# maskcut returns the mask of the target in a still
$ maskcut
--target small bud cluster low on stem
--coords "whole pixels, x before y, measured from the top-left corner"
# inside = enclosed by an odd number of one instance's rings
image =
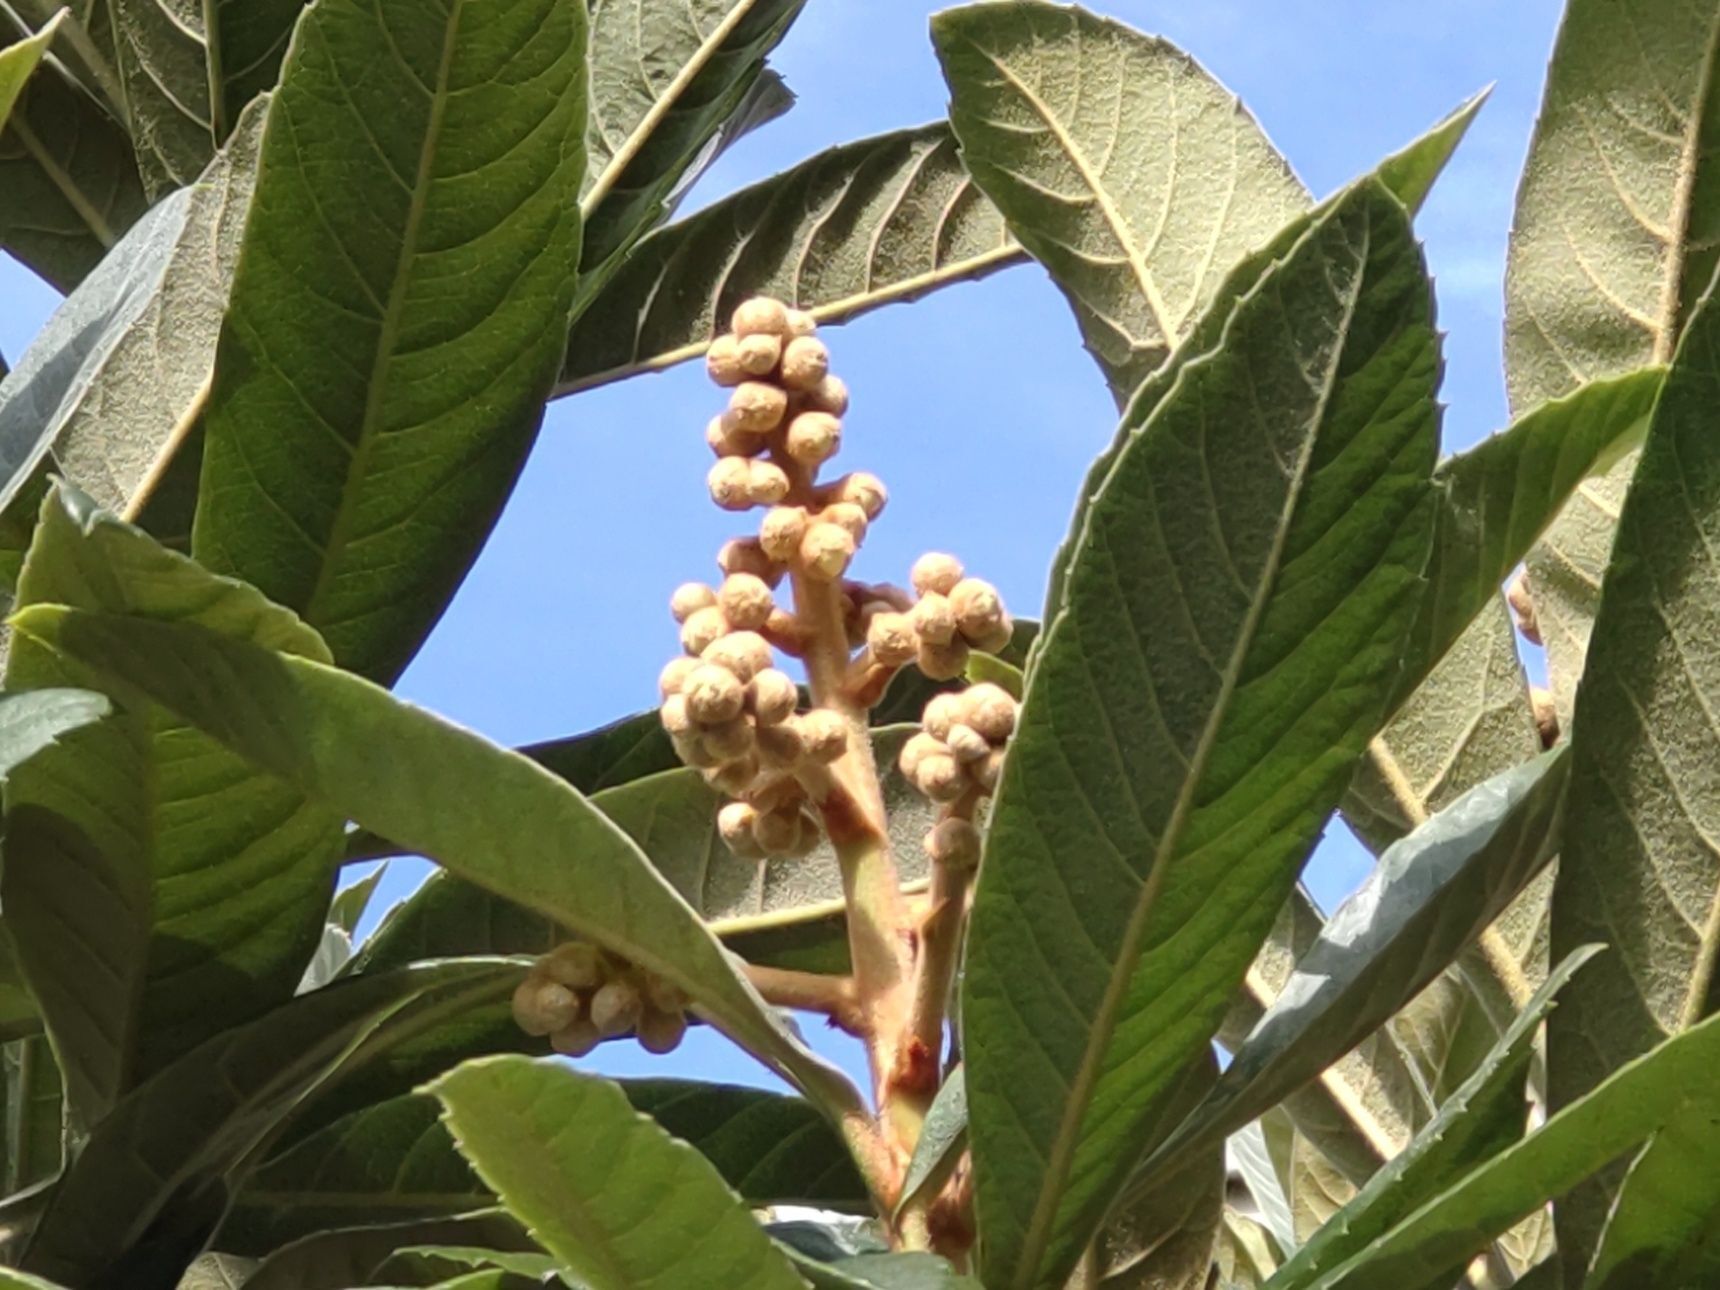
[[[515,1020],[528,1035],[548,1037],[555,1051],[575,1057],[589,1053],[600,1041],[632,1033],[646,1050],[660,1055],[677,1048],[686,1030],[688,999],[678,988],[585,942],[564,944],[538,960],[514,993],[512,1004]]]

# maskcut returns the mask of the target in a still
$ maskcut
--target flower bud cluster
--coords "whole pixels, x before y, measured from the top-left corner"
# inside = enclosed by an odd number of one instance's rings
[[[1012,696],[996,684],[980,683],[959,691],[939,694],[926,704],[921,729],[902,748],[899,765],[907,780],[925,797],[951,808],[950,813],[926,838],[926,849],[935,861],[959,865],[971,864],[978,856],[978,836],[968,818],[976,801],[994,792],[1000,776],[1007,742],[1015,727],[1018,704]]]
[[[516,1023],[530,1036],[547,1036],[556,1052],[577,1057],[589,1053],[600,1041],[632,1032],[647,1051],[664,1054],[678,1046],[686,1030],[688,999],[678,988],[589,944],[580,942],[562,945],[536,962],[513,994],[512,1007]]]
[[[1009,644],[1014,625],[993,584],[967,576],[959,559],[943,553],[928,553],[915,562],[910,577],[917,598],[899,609],[884,607],[871,614],[866,625],[866,644],[872,660],[889,668],[912,662],[931,680],[949,680],[963,675],[972,648],[995,653]]]

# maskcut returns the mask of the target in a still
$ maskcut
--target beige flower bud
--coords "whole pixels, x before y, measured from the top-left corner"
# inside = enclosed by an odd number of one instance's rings
[[[643,1050],[656,1055],[665,1055],[676,1049],[686,1034],[687,1022],[684,1013],[678,1010],[666,1011],[648,1007],[637,1022],[636,1037]]]
[[[857,544],[863,541],[868,529],[868,519],[864,510],[857,504],[845,502],[837,502],[824,507],[818,516],[821,521],[835,524],[847,531]]]
[[[758,754],[763,765],[772,769],[787,770],[796,766],[805,754],[805,746],[798,717],[789,716],[776,724],[761,725],[755,735]]]
[[[967,666],[970,652],[965,640],[957,638],[943,644],[939,644],[922,639],[917,660],[920,671],[929,679],[936,681],[953,680],[962,676]]]
[[[752,631],[736,631],[723,636],[708,646],[701,656],[706,662],[716,664],[729,670],[744,684],[772,665],[772,656],[770,647],[763,637]]]
[[[785,386],[794,391],[809,391],[815,389],[828,374],[830,358],[828,349],[822,342],[811,336],[803,336],[791,340],[783,350],[781,357],[781,379]]]
[[[698,582],[687,582],[678,587],[671,596],[670,608],[676,622],[683,623],[697,610],[709,607],[718,603],[717,593],[709,586]]]
[[[917,780],[918,767],[929,756],[950,756],[949,748],[933,735],[922,731],[915,734],[906,741],[899,756],[899,766],[904,776],[912,782]]]
[[[960,798],[967,789],[967,778],[960,764],[948,752],[927,755],[919,761],[913,781],[921,793],[936,802],[949,802]]]
[[[682,625],[681,642],[686,653],[693,656],[701,655],[706,648],[729,632],[730,626],[720,608],[712,606],[694,611]]]
[[[790,490],[790,481],[782,468],[771,462],[753,459],[749,464],[748,496],[751,503],[755,505],[770,506],[782,501]]]
[[[662,1012],[683,1012],[690,1006],[691,1000],[686,992],[663,978],[649,973],[642,973],[642,989],[648,1006]]]
[[[820,411],[806,411],[796,416],[789,425],[784,442],[787,453],[803,465],[815,467],[833,456],[840,448],[841,422],[836,416]]]
[[[795,844],[788,854],[792,858],[803,858],[816,850],[822,838],[822,829],[818,818],[805,810],[799,812],[799,833]]]
[[[758,296],[742,302],[735,310],[731,318],[731,328],[737,337],[765,334],[779,336],[787,333],[789,322],[788,309],[782,302],[770,297]]]
[[[889,495],[883,483],[876,475],[867,472],[853,472],[839,478],[821,492],[826,501],[848,502],[859,506],[870,520],[875,520],[886,506]]]
[[[1005,754],[1003,750],[999,749],[994,751],[984,760],[977,763],[971,768],[975,783],[984,791],[988,793],[995,792],[1003,769]]]
[[[840,417],[848,411],[850,400],[848,386],[838,377],[831,373],[804,395],[808,408]]]
[[[962,635],[971,641],[994,632],[1004,618],[1004,608],[1000,597],[994,585],[979,579],[970,577],[961,579],[948,594],[949,602]]]
[[[780,723],[793,713],[799,702],[798,690],[792,679],[785,673],[774,668],[766,668],[758,673],[749,684],[747,695],[747,706],[761,726],[770,726]]]
[[[760,437],[742,432],[731,427],[726,417],[720,415],[708,422],[705,436],[707,444],[718,458],[723,458],[755,455],[763,447]]]
[[[601,951],[594,945],[584,942],[566,942],[540,958],[534,969],[535,973],[576,991],[588,991],[601,984],[607,974]]]
[[[1515,619],[1517,630],[1525,639],[1534,644],[1543,644],[1527,569],[1519,571],[1507,586],[1506,599]]]
[[[827,581],[834,581],[842,576],[854,556],[856,547],[853,537],[845,530],[833,524],[815,521],[808,529],[801,543],[799,553],[801,565],[808,576]]]
[[[925,836],[924,845],[927,854],[934,862],[958,870],[972,869],[979,862],[981,851],[981,837],[975,825],[968,819],[952,816],[942,820]]]
[[[973,647],[987,653],[998,654],[1008,647],[1013,639],[1014,625],[1011,616],[1005,610],[993,626],[982,632],[963,634]]]
[[[779,583],[785,571],[784,566],[772,559],[756,538],[735,538],[724,543],[717,556],[718,566],[725,575],[750,574],[760,579],[770,588]]]
[[[803,715],[800,720],[802,734],[808,755],[820,762],[830,763],[841,757],[846,749],[849,735],[849,724],[840,714],[830,709],[816,708]]]
[[[533,973],[527,976],[515,990],[512,1000],[513,1017],[522,1031],[534,1037],[545,1036],[575,1020],[581,1014],[581,1003],[577,994],[563,985]]]
[[[764,625],[775,605],[771,590],[762,578],[750,573],[741,572],[728,575],[717,595],[718,602],[730,624],[739,629],[756,630]]]
[[[738,364],[752,377],[764,377],[774,370],[783,354],[783,343],[779,336],[766,333],[758,333],[741,338],[738,342]]]
[[[871,615],[867,631],[867,644],[874,660],[885,666],[902,666],[917,657],[919,643],[909,615],[893,611],[884,611]]]
[[[701,770],[710,769],[721,765],[724,759],[708,748],[702,735],[691,734],[689,735],[672,735],[672,741],[677,754],[686,765]]]
[[[787,336],[794,338],[813,335],[817,329],[816,321],[812,314],[804,310],[789,308],[787,312]]]
[[[724,334],[715,338],[707,349],[706,356],[707,373],[713,382],[722,387],[733,387],[745,379],[746,373],[739,360],[739,343],[734,336]]]
[[[972,686],[965,693],[967,699],[965,721],[992,744],[1001,744],[1009,738],[1015,727],[1018,705],[1016,700],[998,685],[986,682]]]
[[[725,723],[740,715],[745,702],[745,685],[727,668],[708,661],[703,663],[688,676],[681,695],[693,720],[704,726]]]
[[[921,642],[937,645],[949,644],[955,637],[957,629],[954,613],[946,597],[934,591],[925,591],[909,615]]]
[[[932,592],[946,597],[964,577],[964,570],[961,562],[951,555],[933,552],[921,556],[913,565],[910,577],[915,591],[922,596]]]
[[[550,1035],[551,1046],[556,1052],[569,1057],[579,1058],[587,1055],[597,1047],[602,1037],[596,1025],[588,1019],[583,1017]]]
[[[753,824],[753,835],[758,846],[769,856],[786,855],[796,847],[800,836],[800,811],[792,807],[757,814]]]
[[[741,859],[760,859],[763,855],[753,835],[753,825],[758,813],[751,804],[744,802],[731,802],[720,809],[717,816],[718,831],[728,849]]]
[[[702,728],[699,737],[705,748],[722,763],[730,763],[746,758],[753,752],[755,739],[754,727],[743,718],[737,717],[731,721]]]
[[[787,393],[775,384],[754,380],[746,380],[734,388],[731,394],[726,418],[730,430],[757,435],[767,434],[781,424],[787,409]]]
[[[696,733],[694,721],[686,698],[680,694],[672,694],[666,698],[659,710],[660,720],[666,732],[673,738],[687,737]]]
[[[755,749],[737,759],[707,770],[703,773],[707,783],[724,794],[738,797],[747,795],[760,773],[760,762]]]
[[[1530,686],[1531,711],[1543,749],[1550,749],[1557,743],[1561,732],[1557,707],[1551,691],[1539,686]]]
[[[992,750],[991,744],[976,730],[966,724],[956,724],[950,728],[945,740],[958,761],[965,764],[976,762],[988,756]]]
[[[928,701],[923,711],[921,724],[925,731],[940,741],[946,741],[952,728],[966,720],[968,705],[967,692],[950,692],[936,695]]]
[[[777,506],[766,513],[761,524],[759,539],[762,550],[775,560],[787,563],[795,559],[809,523],[806,511],[799,507]]]
[[[681,655],[671,660],[660,672],[658,683],[661,697],[665,699],[680,693],[687,676],[698,664],[698,660]]]
[[[707,487],[712,500],[720,508],[731,511],[744,511],[752,506],[751,482],[753,462],[748,458],[736,456],[720,458],[711,468],[707,476]]]
[[[634,1029],[643,1008],[643,1000],[637,986],[629,979],[621,977],[607,982],[596,990],[590,1001],[589,1016],[600,1035],[605,1038],[613,1038]]]

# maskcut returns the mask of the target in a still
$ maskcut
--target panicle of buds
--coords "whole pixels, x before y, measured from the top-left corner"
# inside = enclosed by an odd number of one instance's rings
[[[1006,745],[1015,728],[1018,702],[998,685],[986,682],[934,696],[925,707],[920,729],[902,748],[899,764],[903,774],[920,793],[945,808],[941,819],[926,837],[924,845],[933,862],[967,869],[978,862],[980,837],[972,818],[979,803],[994,792],[1001,774]]]
[[[564,944],[538,960],[515,991],[512,1002],[513,1016],[523,1031],[535,1037],[547,1036],[555,1051],[575,1057],[587,1054],[602,1040],[632,1033],[647,1051],[664,1054],[677,1047],[686,1030],[688,999],[677,987],[590,944],[579,942]]]

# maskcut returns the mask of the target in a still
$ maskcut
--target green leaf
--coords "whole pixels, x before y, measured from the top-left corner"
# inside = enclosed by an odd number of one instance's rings
[[[1280,1268],[1270,1283],[1272,1290],[1296,1290],[1315,1281],[1320,1272],[1337,1266],[1465,1174],[1523,1136],[1527,1112],[1523,1088],[1541,1023],[1553,1008],[1557,994],[1602,947],[1592,946],[1575,952],[1554,971],[1475,1072],[1441,1107],[1439,1114],[1419,1132],[1413,1144],[1375,1175],[1334,1221],[1325,1225]]]
[[[945,1077],[927,1113],[901,1186],[897,1207],[898,1213],[914,1201],[924,1189],[940,1187],[950,1177],[967,1146],[968,1113],[965,1081],[962,1068],[958,1063]]]
[[[785,1249],[799,1274],[816,1290],[980,1290],[979,1283],[969,1278],[956,1275],[942,1258],[923,1253],[887,1253],[849,1256],[822,1263],[785,1245]]]
[[[113,512],[135,518],[188,433],[210,380],[214,351],[253,180],[264,105],[259,104],[230,143],[196,183],[167,197],[146,215],[57,310],[0,386],[0,506],[7,528],[28,532],[40,501],[35,486],[49,470],[71,481]]]
[[[579,198],[588,231],[579,261],[585,271],[594,271],[658,222],[683,175],[741,107],[763,69],[765,59],[803,8],[806,0],[606,0],[591,7],[591,108],[585,136],[590,169]]]
[[[6,916],[27,978],[40,998],[67,1082],[73,1121],[88,1129],[131,1087],[209,1036],[289,997],[317,943],[332,886],[341,830],[339,817],[148,704],[128,704],[111,719],[76,732],[14,773],[5,789],[9,820],[3,877]],[[69,489],[47,497],[18,591],[20,604],[59,603],[120,611],[141,610],[224,630],[297,652],[326,656],[314,632],[240,583],[219,579],[100,511]],[[5,668],[8,690],[99,683],[89,672],[27,641],[14,639]]]
[[[1489,87],[1472,96],[1413,143],[1382,161],[1375,173],[1380,181],[1413,212],[1419,211],[1441,173],[1491,94]]]
[[[1250,116],[1198,63],[1172,45],[1075,7],[1022,2],[1005,8],[979,3],[938,13],[931,30],[951,93],[951,120],[968,172],[1002,211],[1012,232],[1048,271],[1070,300],[1085,339],[1120,406],[1183,338],[1231,266],[1307,207],[1307,193]]]
[[[430,1245],[478,1246],[502,1252],[530,1253],[537,1249],[513,1219],[498,1210],[487,1210],[452,1219],[326,1230],[289,1245],[272,1254],[244,1284],[244,1290],[345,1290],[370,1283],[370,1273],[399,1250]]]
[[[712,934],[621,831],[581,795],[526,759],[404,702],[352,674],[183,625],[37,606],[15,618],[16,630],[51,640],[54,646],[137,687],[233,749],[308,791],[340,813],[516,903],[530,908],[679,987],[698,1003],[703,1015],[825,1107],[847,1110],[856,1095],[845,1079],[798,1043],[739,974]]]
[[[1720,455],[1712,433],[1714,401],[1720,397],[1720,307],[1706,302],[1691,321],[1661,393],[1622,516],[1573,730],[1571,804],[1552,912],[1552,951],[1557,957],[1590,940],[1605,940],[1615,951],[1574,984],[1549,1026],[1550,1095],[1554,1110],[1587,1093],[1627,1061],[1714,1011],[1720,954],[1720,883],[1706,839],[1720,835],[1720,799],[1705,769],[1720,752],[1720,734],[1713,713],[1720,686],[1720,668],[1704,649],[1713,629],[1718,584],[1711,557],[1720,520]],[[1618,1182],[1616,1171],[1571,1197],[1558,1209],[1559,1243],[1569,1274],[1579,1273],[1598,1237]],[[1707,1200],[1684,1197],[1686,1207],[1720,1203],[1720,1187],[1708,1186]],[[1634,1172],[1652,1178],[1655,1168],[1645,1160]]]
[[[192,550],[215,571],[242,577],[322,630],[340,664],[384,680],[396,677],[445,606],[497,516],[532,444],[565,337],[580,235],[576,191],[583,170],[584,18],[581,0],[453,0],[433,24],[416,4],[323,0],[299,24],[264,131],[257,189],[216,357]]]
[[[405,1286],[496,1286],[504,1290],[530,1290],[559,1281],[555,1258],[540,1252],[510,1252],[467,1246],[426,1245],[402,1248],[372,1270],[370,1277],[377,1282]],[[474,1276],[485,1277],[480,1281],[467,1281]]]
[[[1361,185],[1319,218],[1230,318],[1225,343],[1211,359],[1193,366],[1124,447],[1084,521],[1069,568],[1064,608],[1043,636],[990,826],[968,947],[963,1012],[983,1273],[999,1286],[1060,1286],[1109,1202],[1151,1141],[1147,1135],[1169,1081],[1209,1042],[1363,748],[1382,720],[1429,544],[1438,358],[1427,279],[1403,207],[1378,184]]]
[[[644,239],[574,325],[557,393],[566,394],[699,357],[739,302],[757,294],[772,295],[809,311],[823,324],[841,323],[883,305],[910,300],[943,286],[1023,262],[1026,254],[1010,239],[1001,216],[966,175],[947,124],[939,123],[849,143],[819,154],[775,176],[720,200]]]
[[[1720,1228],[1720,1199],[1709,1175],[1720,1141],[1720,1117],[1706,1108],[1675,1120],[1659,1131],[1633,1163],[1608,1222],[1584,1290],[1628,1290],[1640,1286],[1696,1287],[1713,1284],[1720,1275],[1720,1250],[1714,1235]]]
[[[795,1290],[800,1281],[707,1160],[651,1122],[639,1117],[615,1085],[560,1067],[517,1057],[497,1057],[465,1065],[433,1085],[459,1146],[508,1208],[565,1267],[596,1290],[645,1290],[701,1284]]]
[[[62,1080],[47,1040],[38,1034],[7,1044],[0,1053],[0,1074],[4,1082],[5,1147],[5,1190],[8,1197],[56,1177],[63,1166],[65,1115]]]
[[[1720,30],[1710,9],[1669,0],[1573,0],[1565,9],[1517,202],[1506,280],[1506,377],[1512,408],[1518,415],[1588,382],[1668,360],[1720,258],[1720,202],[1716,202],[1716,124],[1720,122],[1720,86],[1711,70],[1720,52]],[[1562,720],[1569,720],[1618,516],[1635,457],[1583,487],[1526,563],[1545,647],[1549,681]]]
[[[1570,1188],[1660,1128],[1690,1114],[1720,1115],[1712,1074],[1720,1055],[1720,1018],[1714,1016],[1617,1069],[1604,1083],[1555,1114],[1542,1128],[1481,1165],[1336,1268],[1309,1283],[1308,1290],[1372,1290],[1383,1285],[1409,1290],[1446,1285],[1488,1239]]]
[[[1155,1161],[1160,1169],[1232,1133],[1311,1080],[1407,1004],[1499,913],[1558,850],[1569,768],[1565,747],[1477,786],[1383,854],[1363,885],[1338,909],[1218,1081],[1212,1096],[1160,1148]]]
[[[54,37],[61,18],[57,16],[30,36],[0,50],[0,130],[4,129],[15,105],[29,80]]]
[[[51,64],[31,80],[0,131],[0,188],[7,196],[0,208],[0,245],[60,290],[70,292],[147,208],[128,134],[97,100]],[[7,47],[16,48],[19,41],[7,26]]]
[[[375,867],[370,873],[339,890],[331,902],[328,920],[349,934],[355,933],[367,910],[374,893],[388,871],[388,864],[384,863]]]
[[[8,1269],[0,1269],[0,1290],[64,1290],[54,1283],[28,1274]]]
[[[243,1177],[254,1149],[265,1142],[294,1104],[334,1071],[353,1046],[400,1008],[429,992],[481,988],[503,975],[517,981],[518,968],[492,961],[426,965],[334,986],[290,1002],[195,1048],[132,1093],[96,1129],[56,1191],[31,1241],[23,1264],[27,1269],[70,1282],[169,1290],[221,1219],[233,1188]]]

